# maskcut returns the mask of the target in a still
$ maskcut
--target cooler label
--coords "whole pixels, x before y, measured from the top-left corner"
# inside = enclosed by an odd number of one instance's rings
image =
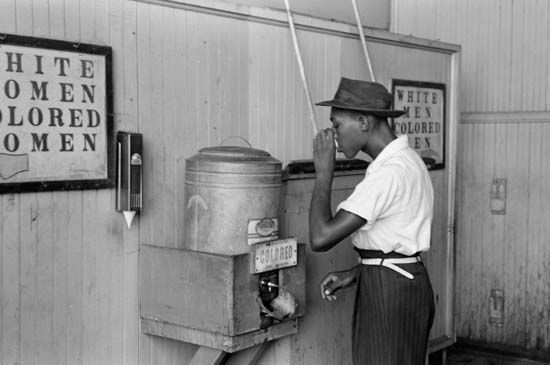
[[[248,223],[248,230],[247,241],[248,245],[252,245],[261,242],[274,240],[278,238],[278,218],[263,218],[265,219],[249,220]]]
[[[297,265],[297,238],[285,239],[277,240],[255,244],[251,249],[251,270],[253,274]]]

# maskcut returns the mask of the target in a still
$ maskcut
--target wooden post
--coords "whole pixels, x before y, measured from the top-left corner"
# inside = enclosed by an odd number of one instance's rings
[[[217,365],[221,364],[227,354],[227,353],[222,350],[208,347],[204,346],[200,346],[194,355],[189,364],[190,365]]]
[[[231,354],[225,362],[224,365],[256,365],[261,358],[263,354],[270,344],[271,342],[266,341],[259,345]]]

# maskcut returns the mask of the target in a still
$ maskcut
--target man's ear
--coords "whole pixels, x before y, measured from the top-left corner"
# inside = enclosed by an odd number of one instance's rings
[[[360,124],[360,129],[365,132],[370,130],[373,124],[373,121],[372,121],[370,116],[366,115],[360,115],[358,119],[358,120]]]

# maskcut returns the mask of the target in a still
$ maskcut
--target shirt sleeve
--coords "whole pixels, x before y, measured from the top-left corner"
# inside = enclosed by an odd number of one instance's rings
[[[381,168],[367,175],[355,188],[352,194],[345,200],[338,205],[337,210],[342,209],[359,216],[368,222],[360,229],[369,230],[376,221],[389,215],[398,208],[399,196],[399,177],[398,173],[395,169],[387,168]]]

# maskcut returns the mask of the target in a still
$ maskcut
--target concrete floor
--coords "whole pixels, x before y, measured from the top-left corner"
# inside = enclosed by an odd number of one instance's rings
[[[462,349],[463,348],[456,349],[452,347],[447,350],[447,365],[549,365],[550,361],[538,361],[521,358],[514,358],[507,356],[486,352]],[[431,355],[430,356],[430,361],[429,365],[443,365],[442,353],[436,353]]]

